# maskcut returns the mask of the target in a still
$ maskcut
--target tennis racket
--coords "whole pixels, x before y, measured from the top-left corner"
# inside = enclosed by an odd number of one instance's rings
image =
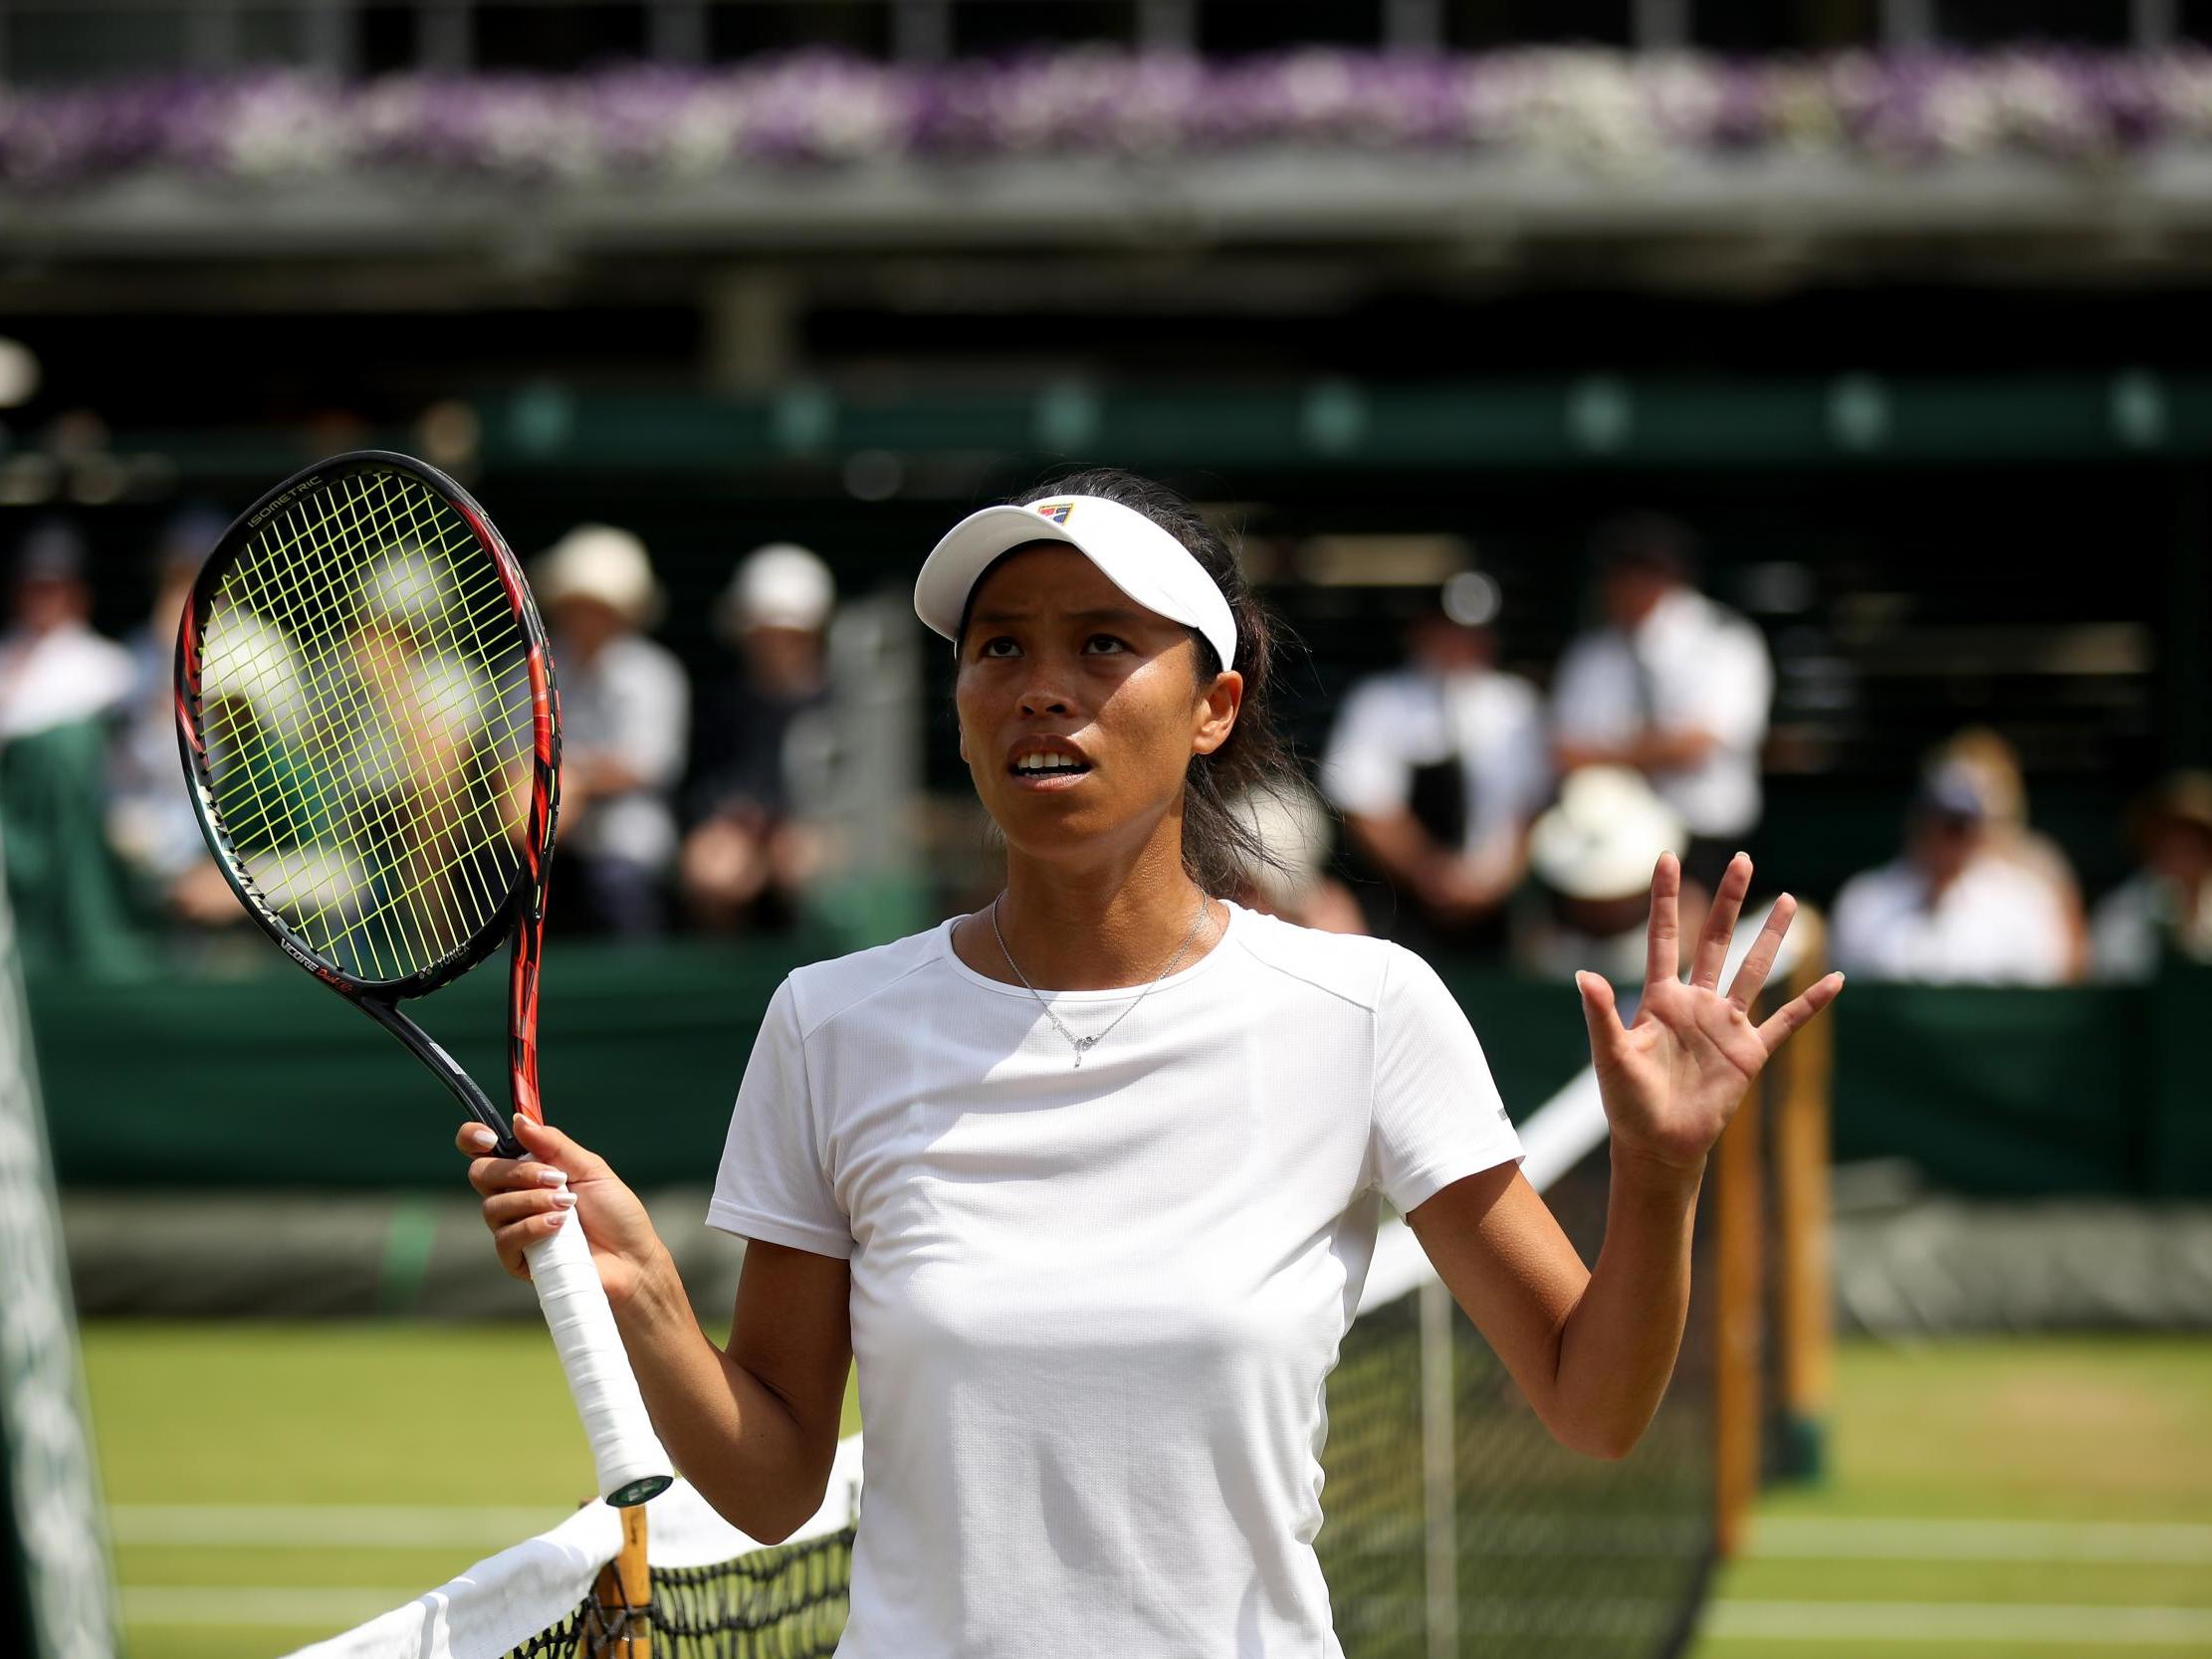
[[[239,901],[284,953],[395,1035],[499,1140],[501,1156],[525,1155],[505,1120],[461,1066],[398,1006],[449,983],[512,938],[509,1089],[512,1111],[542,1121],[536,1033],[543,922],[557,803],[558,710],[547,637],[517,560],[483,512],[450,477],[403,455],[360,450],[313,466],[278,485],[229,526],[197,576],[180,627],[174,675],[180,749],[201,831]],[[528,1265],[595,1456],[600,1493],[613,1505],[640,1504],[671,1482],[580,1226],[567,1225],[527,1249]]]

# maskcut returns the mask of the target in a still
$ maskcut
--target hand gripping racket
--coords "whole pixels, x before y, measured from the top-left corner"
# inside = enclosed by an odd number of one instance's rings
[[[512,1110],[542,1122],[536,1037],[544,908],[557,805],[558,710],[546,635],[516,558],[480,508],[442,472],[400,455],[362,450],[324,461],[277,486],[230,525],[200,571],[181,621],[175,671],[180,750],[202,833],[241,904],[287,955],[393,1033],[499,1140],[502,1156],[525,1155],[483,1091],[397,1004],[450,982],[513,937],[509,1067]],[[567,1224],[526,1250],[528,1264],[596,1459],[599,1490],[611,1505],[639,1504],[670,1484],[670,1464],[651,1427],[580,1225]]]

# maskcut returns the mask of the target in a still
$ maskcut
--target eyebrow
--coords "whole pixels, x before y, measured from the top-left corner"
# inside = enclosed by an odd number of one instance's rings
[[[1064,613],[1070,621],[1099,621],[1140,622],[1154,614],[1139,609],[1124,607],[1110,607]],[[977,612],[970,619],[971,626],[995,625],[1030,620],[1034,612],[994,610]]]

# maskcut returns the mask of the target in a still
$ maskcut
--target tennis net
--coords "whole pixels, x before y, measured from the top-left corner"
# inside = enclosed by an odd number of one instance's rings
[[[1727,1283],[1712,1175],[1695,1229],[1692,1301],[1678,1365],[1658,1414],[1631,1457],[1594,1460],[1559,1447],[1435,1274],[1403,1221],[1386,1221],[1359,1308],[1328,1385],[1323,1528],[1316,1539],[1346,1659],[1667,1659],[1692,1636],[1722,1528],[1724,1350],[1746,1346],[1716,1301]],[[598,1503],[410,1603],[294,1659],[645,1659],[647,1637],[651,1659],[795,1659],[832,1653],[844,1621],[854,1531],[862,1506],[862,1441],[843,1442],[822,1510],[787,1542],[764,1548],[727,1525],[683,1481],[644,1508],[645,1551],[623,1556],[623,1519]],[[1588,1070],[1519,1125],[1528,1176],[1587,1262],[1602,1244],[1609,1181],[1608,1125]],[[1750,1415],[1769,1420],[1776,1396],[1752,1390]]]

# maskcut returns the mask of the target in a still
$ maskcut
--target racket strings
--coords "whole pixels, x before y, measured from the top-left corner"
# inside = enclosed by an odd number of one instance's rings
[[[488,765],[471,772],[448,765],[406,766],[395,745],[392,719],[374,719],[357,698],[349,675],[328,670],[315,676],[309,699],[310,715],[323,721],[353,759],[353,809],[370,808],[360,827],[367,842],[388,841],[404,821],[376,798],[407,773],[420,810],[418,828],[434,836],[454,829],[461,795],[487,781]],[[383,943],[404,953],[442,954],[498,908],[486,885],[487,877],[462,855],[447,862],[469,879],[459,893],[420,858],[392,862],[384,874],[407,876],[383,905],[353,918],[354,927],[372,935],[382,924]],[[449,560],[453,548],[467,537],[466,527],[454,527],[446,537],[419,536],[419,518],[403,522],[380,492],[371,517],[381,522],[362,522],[364,496],[292,537],[292,550],[319,553],[334,603],[309,604],[310,619],[325,628],[359,617],[362,591],[374,572],[373,564],[357,562],[349,573],[329,568],[338,533],[410,537]],[[444,698],[425,703],[413,687],[400,728],[421,735],[446,729],[456,709],[477,700],[481,689],[462,676]],[[332,860],[314,894],[328,901],[302,917],[304,934],[315,934],[314,918],[356,909],[345,864]],[[478,605],[459,613],[473,621],[482,617],[486,598],[505,612],[504,596],[489,577],[479,585]],[[481,625],[467,629],[472,655],[484,655]],[[421,915],[409,907],[434,900],[439,914]],[[295,580],[287,580],[295,595],[317,591]],[[494,843],[502,833],[497,827],[478,844]],[[456,915],[456,898],[475,901]]]
[[[503,914],[522,861],[533,728],[527,641],[497,570],[456,509],[409,475],[364,473],[338,479],[284,509],[240,552],[215,593],[204,627],[201,709],[215,812],[243,871],[301,940],[359,978],[405,978],[455,953]]]
[[[285,593],[296,605],[305,607],[312,621],[327,627],[333,617],[341,619],[357,610],[359,595],[372,567],[360,562],[348,576],[330,567],[333,526],[357,534],[364,532],[412,535],[420,525],[399,523],[386,501],[379,500],[377,516],[385,521],[381,524],[363,523],[356,504],[313,526],[313,533],[292,538],[291,549],[316,554],[330,585],[325,590],[297,579],[298,563],[280,567]],[[290,897],[302,908],[303,937],[315,933],[314,922],[340,908],[348,896],[339,890],[332,901],[307,912],[303,901],[351,886],[344,863],[327,861],[326,874],[317,891],[302,895],[295,885]],[[332,714],[354,703],[349,680],[340,674],[319,673],[311,677],[312,690],[308,700],[309,714],[330,724]],[[386,734],[360,714],[340,721],[335,727],[357,753],[371,742],[387,748]],[[464,680],[460,692],[446,698],[444,707],[416,710],[418,724],[430,725],[459,702],[468,687]],[[436,549],[450,559],[452,548],[468,536],[465,526],[436,543]],[[492,596],[495,583],[487,579],[476,596],[480,604],[465,615],[481,616],[483,600]],[[413,939],[405,942],[418,949],[431,949],[431,943],[418,926]],[[386,905],[383,918],[372,915],[362,921],[388,920],[396,905]],[[317,597],[323,591],[340,595],[334,603],[326,603]],[[328,946],[329,938],[315,937],[318,948]],[[287,829],[297,837],[300,826],[293,824]],[[320,774],[311,774],[311,780],[320,783]],[[478,905],[480,923],[485,908]],[[461,920],[448,916],[449,925]],[[401,902],[413,894],[402,892]],[[472,641],[482,650],[481,638]]]

